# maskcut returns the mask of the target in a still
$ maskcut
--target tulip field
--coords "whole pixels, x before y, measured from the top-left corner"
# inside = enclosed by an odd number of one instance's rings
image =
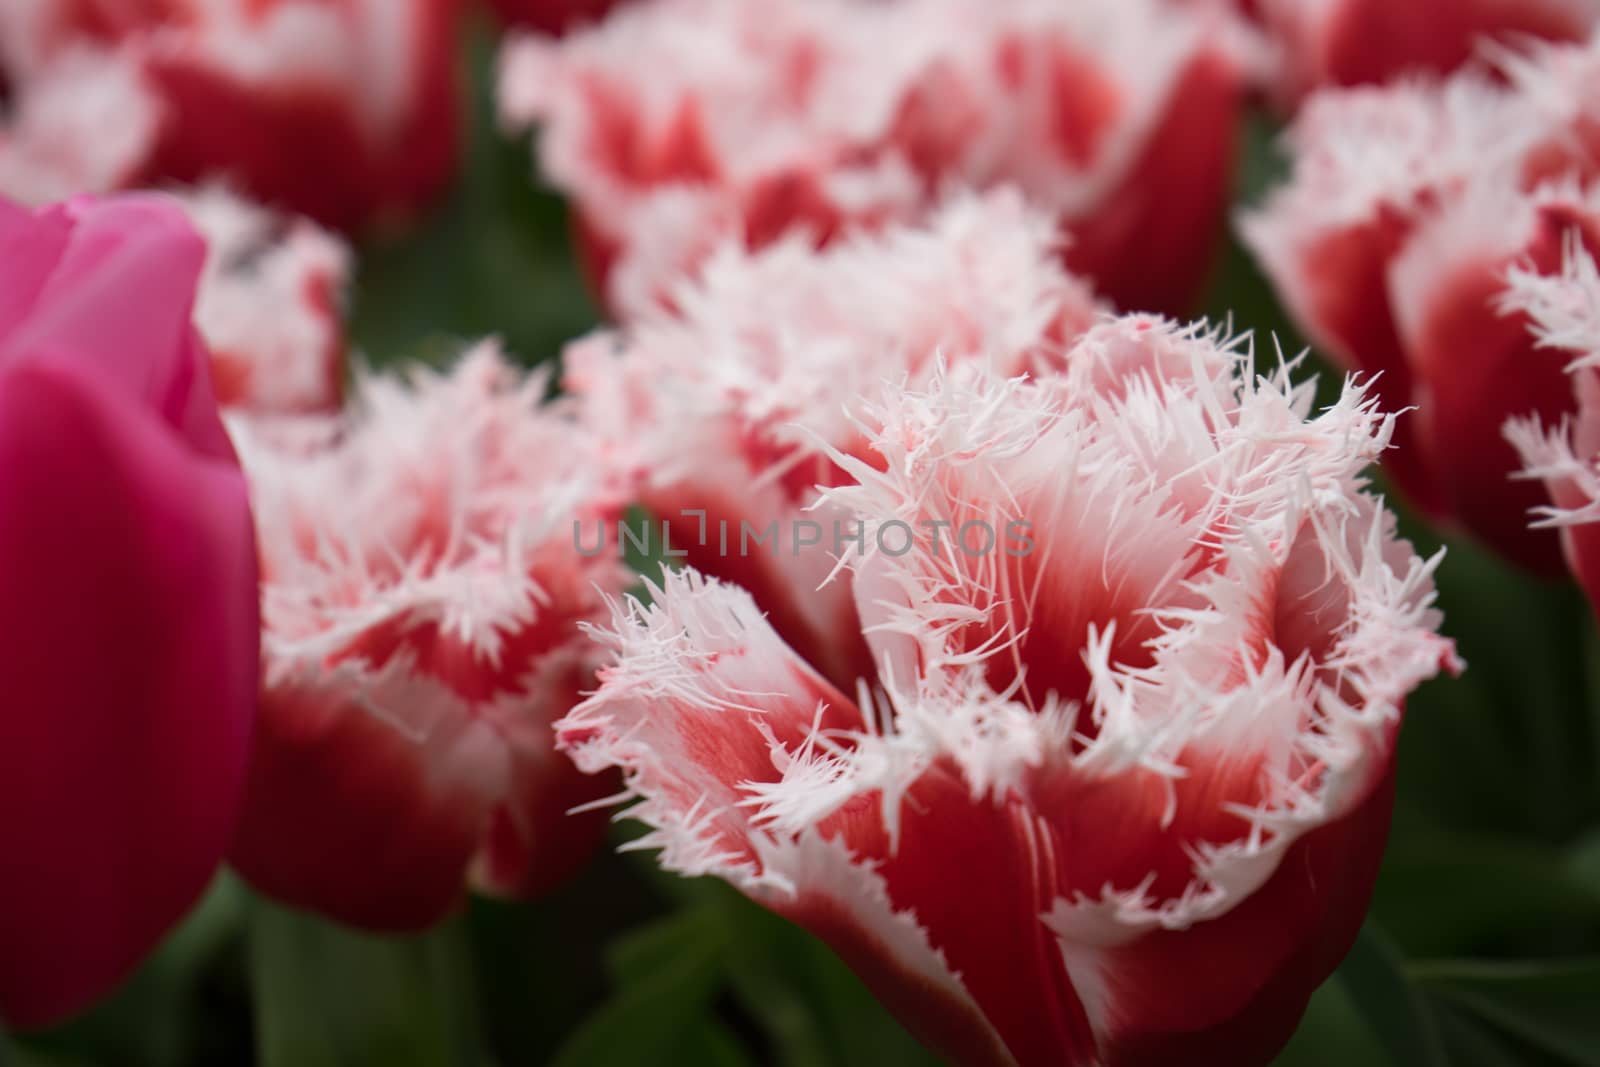
[[[1600,0],[0,0],[0,678],[0,1067],[1600,1067]]]

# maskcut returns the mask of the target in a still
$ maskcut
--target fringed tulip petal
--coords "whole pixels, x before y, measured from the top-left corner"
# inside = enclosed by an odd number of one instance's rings
[[[673,549],[695,567],[752,591],[783,638],[846,692],[871,665],[865,643],[848,639],[857,621],[849,589],[826,580],[857,525],[833,509],[815,509],[817,488],[843,476],[826,449],[858,453],[865,443],[848,412],[859,396],[886,381],[925,381],[939,363],[988,362],[1007,375],[1046,369],[1099,314],[1086,288],[1063,271],[1053,256],[1059,240],[1053,226],[1010,193],[955,199],[923,227],[891,226],[882,233],[850,236],[818,254],[796,235],[757,253],[726,244],[708,260],[702,280],[684,282],[671,292],[676,312],[653,312],[630,330],[594,335],[568,349],[566,383],[643,503],[654,511]]]
[[[1573,235],[1565,247],[1561,270],[1549,274],[1523,268],[1512,273],[1504,298],[1504,309],[1533,330],[1542,357],[1564,358],[1576,407],[1575,413],[1554,422],[1532,417],[1509,420],[1504,433],[1523,461],[1525,477],[1545,487],[1550,502],[1531,516],[1537,526],[1559,531],[1568,564],[1595,604],[1600,604],[1600,376],[1600,276],[1591,249]]]

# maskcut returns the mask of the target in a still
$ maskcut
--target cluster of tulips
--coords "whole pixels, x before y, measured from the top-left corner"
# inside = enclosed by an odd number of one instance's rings
[[[266,898],[367,931],[418,932],[445,920],[470,892],[532,900],[586,867],[618,802],[669,871],[719,878],[825,941],[920,1042],[962,1065],[1267,1064],[1358,935],[1386,847],[1404,705],[1420,684],[1464,667],[1434,599],[1442,554],[1418,554],[1372,483],[1376,469],[1419,514],[1533,572],[1600,588],[1600,44],[1592,0],[767,0],[501,1],[496,103],[504,136],[534,133],[539,174],[570,203],[574,252],[610,322],[535,371],[488,338],[441,366],[368,368],[350,352],[346,294],[361,278],[351,243],[425,219],[459,166],[462,0],[6,0],[0,9],[0,676],[0,1021],[18,1031],[58,1024],[106,996],[162,941],[225,863]],[[1191,320],[1230,226],[1320,357],[1349,373],[1330,396],[1246,322]],[[1260,204],[1234,212],[1235,162],[1250,113],[1284,120],[1287,172]],[[657,562],[629,567],[641,507]]]

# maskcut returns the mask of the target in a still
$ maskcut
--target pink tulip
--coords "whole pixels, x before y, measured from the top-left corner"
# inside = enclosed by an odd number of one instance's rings
[[[529,896],[551,888],[582,865],[604,829],[604,816],[567,814],[611,788],[604,780],[586,778],[554,750],[553,724],[591,684],[597,652],[578,627],[605,614],[603,593],[618,594],[628,581],[618,552],[580,556],[574,526],[613,521],[620,507],[580,429],[562,412],[544,407],[547,378],[518,374],[486,346],[444,376],[419,369],[407,381],[367,378],[343,415],[235,424],[257,511],[263,565],[265,678],[261,713],[243,815],[229,860],[257,889],[293,905],[373,930],[426,928],[449,914],[469,885],[502,895]]]
[[[1513,561],[1541,571],[1560,570],[1559,548],[1552,532],[1527,529],[1527,511],[1548,501],[1538,484],[1509,478],[1522,464],[1500,431],[1507,418],[1534,415],[1550,420],[1572,410],[1574,400],[1560,360],[1536,353],[1526,319],[1502,311],[1507,272],[1518,264],[1541,274],[1560,273],[1562,244],[1573,235],[1600,249],[1600,196],[1584,184],[1600,176],[1600,143],[1594,139],[1594,86],[1600,85],[1600,43],[1581,48],[1549,47],[1503,62],[1503,81],[1469,71],[1445,83],[1325,92],[1310,99],[1289,137],[1295,165],[1290,181],[1244,218],[1241,230],[1301,328],[1323,352],[1347,368],[1374,374],[1386,407],[1418,409],[1401,427],[1386,468],[1415,504],[1439,521],[1466,529]]]
[[[453,174],[457,152],[456,22],[459,0],[100,0],[25,0],[0,6],[0,43],[24,124],[7,139],[23,160],[11,166],[31,179],[74,182],[67,191],[95,191],[163,179],[190,182],[225,176],[258,200],[298,211],[336,228],[351,229],[413,213],[435,197]],[[80,99],[76,86],[95,86],[96,99]],[[49,122],[46,113],[66,117],[66,124]],[[113,97],[109,84],[113,76],[122,89]]]
[[[1393,426],[1358,385],[1313,417],[1311,392],[1212,335],[1141,317],[1100,323],[1062,354],[1056,372],[1008,382],[978,362],[957,363],[910,386],[867,390],[882,401],[850,405],[861,439],[850,449],[829,446],[831,412],[801,406],[793,434],[818,426],[817,451],[839,471],[815,510],[861,524],[860,545],[816,549],[848,583],[856,615],[804,646],[791,642],[765,593],[687,571],[666,573],[644,604],[619,608],[605,637],[615,654],[594,695],[558,725],[560,746],[591,772],[621,768],[664,866],[687,875],[716,875],[826,940],[909,1029],[956,1064],[997,1065],[1267,1064],[1294,1029],[1310,995],[1346,952],[1364,916],[1386,837],[1401,706],[1416,685],[1457,661],[1432,608],[1432,568],[1394,535],[1394,520],[1366,490],[1362,470],[1386,448]],[[844,360],[826,326],[820,337],[793,336],[775,381],[806,383],[812,361]],[[863,674],[842,676],[830,665],[855,644],[870,652]],[[783,544],[777,565],[807,567]]]
[[[925,216],[951,187],[1016,185],[1072,235],[1066,262],[1123,308],[1186,311],[1208,274],[1228,197],[1244,81],[1254,54],[1224,12],[1192,12],[1159,0],[908,0],[886,4],[868,0],[664,0],[619,8],[602,25],[561,39],[529,38],[512,44],[503,56],[500,104],[508,126],[539,126],[539,156],[546,177],[574,200],[582,250],[604,303],[623,320],[660,301],[678,275],[695,269],[712,247],[731,237],[757,248],[796,231],[821,245],[847,231]]]
[[[0,599],[11,613],[0,668],[8,709],[0,719],[0,846],[8,865],[0,884],[0,1017],[17,1026],[47,1025],[81,1009],[122,979],[199,896],[227,848],[240,798],[256,701],[259,644],[255,553],[245,484],[217,414],[191,312],[205,248],[175,205],[154,197],[73,202],[34,214],[0,203],[0,518]]]

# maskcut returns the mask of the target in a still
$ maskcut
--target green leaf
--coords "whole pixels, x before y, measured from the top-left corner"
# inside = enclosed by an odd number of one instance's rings
[[[913,1039],[824,942],[797,926],[741,897],[729,904],[724,914],[735,930],[729,964],[736,996],[743,1007],[771,1034],[781,1067],[852,1067],[859,1063],[886,1063],[904,1067],[933,1067],[943,1062]]]
[[[609,960],[618,985],[615,995],[586,1019],[553,1060],[554,1067],[615,1067],[619,1065],[681,1062],[671,1058],[671,1051],[703,1034],[710,1006],[725,981],[722,959],[726,941],[725,930],[711,913],[691,909],[640,930],[614,945]]]
[[[1567,871],[1581,884],[1594,892],[1596,901],[1600,901],[1600,832],[1596,832],[1581,840],[1572,850],[1568,858]],[[1600,913],[1595,916],[1600,919]]]
[[[1573,860],[1555,848],[1498,835],[1456,832],[1440,828],[1403,805],[1397,810],[1390,848],[1376,892],[1372,912],[1412,956],[1431,957],[1477,953],[1505,943],[1508,938],[1540,934],[1556,924],[1600,926],[1600,852],[1596,856],[1595,879],[1585,880],[1581,856]]]
[[[1405,1067],[1388,1055],[1358,1010],[1344,981],[1336,975],[1313,995],[1303,1019],[1293,1038],[1274,1062],[1274,1067],[1347,1067],[1353,1063],[1367,1067]]]
[[[1455,962],[1416,964],[1409,969],[1414,982],[1434,997],[1466,1012],[1562,1062],[1585,1067],[1600,1067],[1600,964],[1600,959],[1570,962],[1489,963]]]
[[[676,1047],[676,1055],[664,1062],[689,1065],[696,1067],[756,1067],[756,1062],[738,1040],[726,1027],[713,1023],[703,1023],[690,1031]]]
[[[92,1067],[89,1061],[52,1052],[41,1051],[26,1043],[8,1038],[4,1033],[0,1031],[0,1067]]]
[[[1453,1007],[1447,1002],[1439,1002],[1435,1010],[1450,1063],[1464,1067],[1570,1067],[1566,1061],[1553,1058],[1490,1025],[1469,1011]]]
[[[402,1067],[469,1067],[482,1060],[469,1039],[475,1028],[452,1017],[450,993],[459,989],[463,971],[447,961],[440,939],[452,936],[450,928],[420,938],[384,938],[355,932],[260,901],[252,911],[250,956],[260,1067],[364,1067],[369,1064]]]
[[[464,344],[492,335],[503,338],[511,354],[531,364],[553,359],[564,343],[592,329],[598,317],[574,260],[563,202],[532,179],[533,158],[526,137],[509,141],[499,134],[494,101],[494,37],[480,24],[469,37],[466,71],[469,86],[462,174],[445,201],[408,231],[367,241],[359,250],[350,328],[357,347],[369,362],[382,365],[409,358],[437,362],[453,356]]]
[[[1410,982],[1394,949],[1373,923],[1367,922],[1338,974],[1355,1008],[1393,1060],[1408,1067],[1445,1067],[1446,1063],[1439,1033],[1430,1006]]]
[[[1468,667],[1463,678],[1430,683],[1407,701],[1406,721],[1400,736],[1400,795],[1445,825],[1555,844],[1566,842],[1600,816],[1600,796],[1584,666],[1586,634],[1592,629],[1592,612],[1572,584],[1538,583],[1466,540],[1452,540],[1439,574],[1439,607]],[[1406,524],[1408,532],[1430,537],[1413,516]]]

